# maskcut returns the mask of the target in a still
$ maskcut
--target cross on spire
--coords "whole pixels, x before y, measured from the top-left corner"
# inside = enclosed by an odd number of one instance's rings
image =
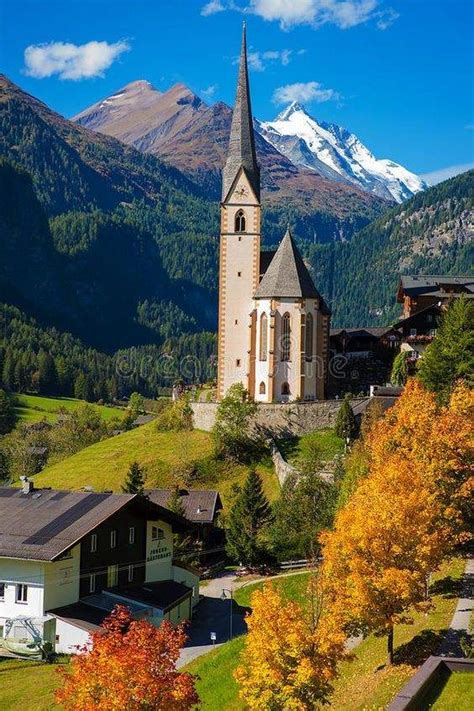
[[[236,98],[233,113],[227,158],[223,173],[223,186],[222,199],[225,200],[241,166],[244,170],[258,199],[260,195],[260,173],[256,157],[254,134],[249,85],[247,61],[246,26],[244,21],[243,25],[241,51],[240,56]]]

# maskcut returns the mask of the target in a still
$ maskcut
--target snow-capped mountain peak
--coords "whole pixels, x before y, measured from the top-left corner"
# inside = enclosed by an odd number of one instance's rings
[[[387,159],[376,159],[366,146],[350,131],[333,123],[319,122],[314,118],[297,102],[293,102],[280,113],[274,121],[258,123],[257,130],[273,145],[294,163],[332,178],[356,184],[380,197],[401,202],[427,187],[420,178],[395,162]]]

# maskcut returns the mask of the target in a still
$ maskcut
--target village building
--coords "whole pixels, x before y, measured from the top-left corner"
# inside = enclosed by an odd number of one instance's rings
[[[87,644],[90,632],[96,630],[117,603],[127,606],[137,618],[146,618],[158,626],[164,619],[176,623],[191,617],[193,607],[199,600],[199,577],[198,572],[173,560],[173,534],[188,532],[193,526],[189,521],[142,496],[125,494],[76,492],[34,488],[31,482],[24,477],[23,488],[0,488],[0,652],[37,655],[46,642],[54,652],[74,653],[79,645]]]
[[[330,311],[317,290],[288,228],[276,252],[261,252],[261,205],[260,172],[256,155],[247,64],[246,36],[244,25],[236,99],[233,114],[227,159],[223,170],[220,239],[218,340],[218,397],[222,398],[233,383],[242,383],[253,400],[265,403],[300,400],[311,401],[324,398],[329,346]]]

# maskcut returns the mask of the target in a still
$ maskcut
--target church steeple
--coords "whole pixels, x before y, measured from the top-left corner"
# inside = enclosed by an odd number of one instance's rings
[[[260,199],[260,172],[256,157],[254,134],[249,85],[247,61],[246,32],[245,21],[243,27],[239,71],[236,98],[233,112],[227,159],[223,172],[223,181],[222,200],[225,200],[241,167],[244,169],[256,197]]]

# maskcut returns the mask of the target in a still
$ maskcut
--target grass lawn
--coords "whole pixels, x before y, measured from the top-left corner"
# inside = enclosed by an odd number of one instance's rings
[[[336,435],[333,429],[321,429],[298,438],[287,439],[278,441],[278,445],[285,459],[294,465],[297,465],[299,457],[305,455],[308,450],[318,447],[322,459],[327,461],[332,459],[338,454],[342,453],[344,449],[344,441]]]
[[[146,469],[146,486],[152,488],[165,488],[172,485],[172,473],[189,467],[190,463],[198,463],[199,475],[191,485],[195,488],[218,488],[225,506],[230,499],[233,484],[242,484],[248,471],[248,467],[209,460],[213,450],[212,436],[208,433],[196,430],[189,432],[157,432],[156,423],[152,422],[140,427],[97,443],[56,464],[47,467],[34,477],[36,485],[64,489],[78,489],[84,486],[92,486],[96,491],[107,490],[120,491],[130,463],[136,460]],[[257,470],[261,475],[267,496],[272,500],[278,495],[279,485],[270,459],[257,464]]]
[[[22,708],[28,709],[28,711],[48,711],[61,708],[54,701],[54,691],[60,683],[60,678],[57,670],[59,666],[68,663],[68,657],[59,657],[56,664],[47,664],[39,662],[10,659],[0,660],[0,707],[6,711],[16,711]]]
[[[474,708],[474,674],[471,672],[454,672],[441,684],[441,688],[437,689],[435,693],[430,696],[429,707],[431,711],[446,711],[450,710],[463,711],[472,711]]]
[[[396,662],[392,668],[386,668],[386,639],[370,636],[355,649],[355,660],[342,663],[340,678],[336,681],[334,694],[329,707],[335,711],[376,711],[383,710],[429,655],[436,652],[440,644],[442,631],[448,627],[457,602],[458,590],[456,583],[464,569],[464,560],[456,559],[444,564],[441,570],[433,579],[434,607],[430,613],[413,613],[414,625],[400,625],[395,629]],[[201,677],[198,685],[203,711],[230,711],[243,710],[244,706],[238,697],[238,692],[232,673],[238,663],[237,654],[243,646],[243,638],[239,638],[231,643],[226,643],[216,650],[194,661],[186,668]],[[308,578],[308,574],[283,578],[277,583],[288,596],[298,600],[304,595]],[[236,601],[242,605],[248,605],[250,594],[257,584],[236,592]],[[441,710],[447,711],[458,707],[452,705]]]
[[[15,395],[16,403],[15,410],[17,414],[19,422],[33,423],[45,419],[50,422],[56,421],[60,409],[64,409],[70,411],[75,409],[85,402],[80,400],[71,398],[54,398],[22,394]],[[104,420],[108,421],[115,417],[123,417],[124,411],[114,407],[99,405],[94,405],[101,415]]]
[[[274,587],[283,595],[288,599],[304,604],[306,590],[308,583],[310,573],[306,572],[302,573],[298,573],[286,576],[284,575],[271,581]],[[257,589],[262,589],[264,582],[251,583],[235,591],[234,597],[238,605],[245,607],[250,607],[250,599],[253,592]]]

